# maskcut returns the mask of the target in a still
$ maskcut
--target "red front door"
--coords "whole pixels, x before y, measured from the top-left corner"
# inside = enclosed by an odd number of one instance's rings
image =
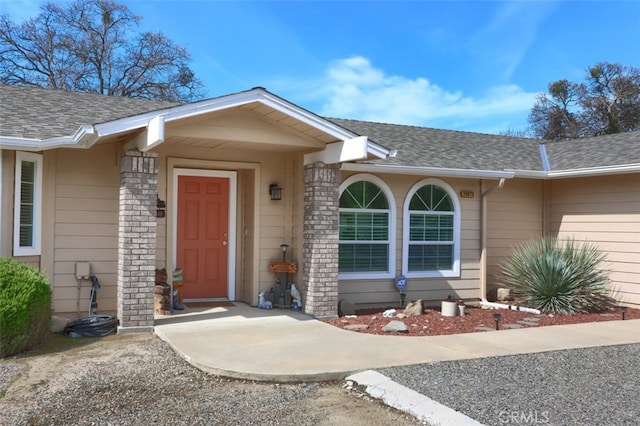
[[[213,298],[228,298],[228,274],[229,178],[193,176],[178,176],[177,250],[177,267],[183,268],[183,298],[190,299]]]

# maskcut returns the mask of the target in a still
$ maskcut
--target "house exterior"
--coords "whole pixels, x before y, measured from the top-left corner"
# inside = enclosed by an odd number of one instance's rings
[[[233,300],[256,304],[259,291],[270,289],[281,276],[270,271],[270,262],[283,260],[282,245],[288,247],[284,257],[297,265],[297,271],[286,278],[301,289],[305,313],[318,317],[335,316],[340,298],[362,306],[382,306],[400,302],[395,277],[407,276],[407,298],[436,302],[450,295],[468,300],[484,299],[490,289],[499,285],[498,266],[520,242],[548,233],[596,242],[607,254],[613,288],[620,303],[640,306],[640,132],[549,144],[527,139],[320,117],[261,88],[188,104],[183,104],[0,85],[0,232],[0,254],[31,264],[49,276],[53,292],[53,309],[57,312],[84,311],[91,287],[80,271],[87,265],[103,286],[97,297],[100,311],[117,311],[122,331],[153,327],[154,270],[183,268],[183,294],[187,301]],[[274,185],[282,190],[281,200],[271,198]]]

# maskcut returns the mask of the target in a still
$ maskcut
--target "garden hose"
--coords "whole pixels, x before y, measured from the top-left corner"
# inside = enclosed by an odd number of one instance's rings
[[[80,317],[72,321],[66,326],[65,331],[73,337],[81,336],[88,337],[101,337],[106,336],[115,332],[117,328],[118,320],[112,315],[108,315],[91,315]]]

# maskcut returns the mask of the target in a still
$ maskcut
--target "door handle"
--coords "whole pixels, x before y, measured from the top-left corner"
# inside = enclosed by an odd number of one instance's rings
[[[224,241],[223,242],[223,246],[227,246],[227,244],[228,244],[226,240]]]

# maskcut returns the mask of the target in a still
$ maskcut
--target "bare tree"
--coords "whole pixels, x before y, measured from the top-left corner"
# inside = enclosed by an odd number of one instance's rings
[[[20,24],[13,23],[7,15],[0,16],[0,82],[6,84],[45,87],[72,91],[93,92],[108,95],[190,102],[203,96],[203,86],[189,67],[190,55],[185,49],[175,44],[160,32],[134,33],[141,19],[130,11],[126,6],[110,0],[77,0],[61,7],[52,2],[42,5],[39,15]]]
[[[640,69],[608,63],[600,63],[587,69],[586,83],[576,83],[561,79],[548,85],[548,93],[539,96],[529,115],[529,121],[533,134],[537,137],[550,140],[559,140],[631,131],[640,129]]]

